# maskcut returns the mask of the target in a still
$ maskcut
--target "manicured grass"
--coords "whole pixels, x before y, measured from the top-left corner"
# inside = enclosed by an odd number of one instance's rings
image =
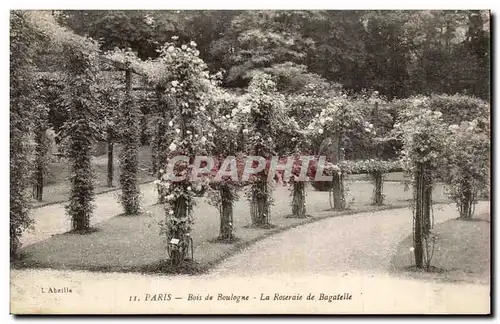
[[[400,243],[392,261],[393,270],[412,277],[426,279],[450,281],[463,281],[481,283],[489,283],[490,273],[490,214],[482,214],[469,221],[454,219],[436,225],[433,230],[437,237],[434,253],[431,264],[435,272],[427,273],[415,270],[413,253],[409,251],[413,244],[413,239],[411,235]]]
[[[70,233],[56,235],[49,239],[29,246],[22,250],[25,257],[14,265],[25,267],[47,267],[61,269],[75,269],[109,271],[151,271],[162,267],[154,267],[167,258],[165,241],[159,234],[159,223],[164,217],[163,206],[155,205],[145,209],[150,213],[137,216],[117,216],[97,225],[98,231],[85,235]],[[271,221],[276,227],[269,229],[249,228],[250,217],[247,203],[243,197],[235,204],[233,224],[235,228],[235,234],[239,239],[235,244],[211,243],[217,236],[219,231],[219,216],[217,210],[205,202],[203,198],[198,198],[195,210],[195,221],[192,232],[195,248],[195,258],[203,268],[216,263],[222,259],[254,241],[281,230],[322,218],[338,216],[342,213],[329,210],[328,193],[315,191],[308,187],[306,200],[308,213],[314,217],[301,220],[286,217],[291,213],[289,191],[279,185],[274,192],[275,203],[272,207]],[[370,205],[372,186],[369,182],[355,181],[349,183],[349,210],[343,213],[352,213],[385,208]],[[411,197],[411,192],[405,192],[402,184],[394,182],[384,186],[389,205],[402,207],[408,204],[407,200]],[[441,190],[435,190],[435,201],[444,201]]]
[[[44,186],[43,200],[34,202],[34,206],[38,207],[49,204],[65,201],[68,199],[70,190],[69,171],[70,166],[68,160],[62,159],[57,162],[53,162],[49,165],[50,173],[50,180],[48,184]],[[114,151],[114,178],[113,183],[114,187],[107,187],[107,154],[94,157],[92,162],[95,173],[95,193],[102,193],[119,188],[119,178],[120,170],[118,158],[120,151],[120,145],[116,145]],[[139,153],[140,169],[138,176],[139,182],[142,183],[155,180],[150,174],[151,158],[151,152],[149,146],[142,146]]]

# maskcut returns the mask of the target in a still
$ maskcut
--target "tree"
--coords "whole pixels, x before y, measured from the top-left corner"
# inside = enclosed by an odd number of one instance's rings
[[[224,68],[228,71],[226,83],[239,86],[246,85],[258,69],[271,67],[275,64],[289,62],[300,63],[304,62],[307,53],[314,50],[314,44],[312,40],[301,36],[298,27],[310,13],[305,11],[244,11],[233,18],[229,29],[223,37],[213,43],[211,54],[218,57],[222,56],[222,60],[225,64]]]
[[[485,102],[477,98],[460,95],[434,95],[429,98],[429,105],[432,109],[441,113],[443,121],[448,125],[449,133],[446,138],[445,144],[447,161],[446,167],[442,169],[442,176],[448,188],[448,193],[451,199],[456,202],[461,218],[470,219],[474,213],[474,207],[481,192],[488,189],[489,179],[489,161],[490,147],[489,143],[490,133],[490,106]]]
[[[138,213],[140,209],[140,192],[138,182],[139,160],[139,151],[141,135],[140,125],[141,119],[141,113],[132,93],[132,73],[138,73],[145,74],[145,72],[136,72],[141,70],[143,63],[132,51],[116,49],[117,50],[106,53],[106,60],[114,62],[120,62],[122,71],[124,77],[119,84],[125,84],[125,89],[121,103],[117,113],[115,110],[118,99],[111,99],[114,97],[121,97],[121,93],[116,93],[116,89],[108,88],[104,88],[104,94],[108,94],[112,96],[106,100],[109,105],[104,108],[103,112],[106,116],[105,132],[107,132],[108,146],[110,138],[115,141],[118,136],[123,146],[119,156],[121,168],[120,178],[121,192],[120,199],[126,215],[134,215]],[[108,159],[108,166],[113,162]],[[113,130],[116,127],[119,131]]]
[[[64,104],[67,110],[69,118],[63,126],[63,134],[69,139],[68,155],[71,165],[71,186],[70,198],[67,210],[72,219],[72,228],[76,231],[87,231],[90,227],[90,218],[94,209],[93,202],[95,196],[93,183],[94,175],[91,163],[93,146],[100,133],[98,110],[98,105],[95,99],[97,95],[93,87],[96,82],[95,76],[96,72],[96,58],[97,48],[87,44],[68,43],[63,45],[67,61],[66,68],[68,72],[66,78],[67,85],[64,96]]]
[[[70,28],[80,35],[87,36],[100,41],[100,49],[104,51],[110,51],[116,48],[123,50],[130,49],[137,53],[138,57],[144,60],[151,58],[153,59],[159,56],[158,50],[175,35],[180,36],[182,41],[186,41],[190,38],[184,25],[190,19],[196,19],[202,12],[174,10],[64,10],[55,13],[59,23]]]
[[[197,178],[192,179],[192,169],[187,167],[194,155],[206,155],[212,150],[213,140],[209,135],[213,130],[207,106],[210,101],[215,81],[211,79],[205,63],[198,57],[199,53],[194,42],[187,44],[177,44],[175,40],[171,43],[167,43],[162,47],[159,59],[145,69],[147,77],[149,83],[155,86],[161,86],[165,89],[163,94],[173,101],[175,110],[171,128],[167,132],[173,140],[168,147],[170,153],[169,157],[173,159],[164,169],[168,170],[156,182],[163,187],[161,192],[165,197],[164,203],[165,211],[165,221],[162,226],[162,234],[166,234],[168,242],[177,246],[171,250],[171,260],[174,265],[182,264],[187,247],[184,243],[189,235],[193,221],[194,195],[202,189],[203,183]],[[181,160],[176,161],[180,156]]]
[[[28,15],[22,11],[12,11],[10,18],[10,147],[10,250],[11,258],[19,258],[20,236],[32,225],[33,221],[29,216],[30,200],[28,193],[29,179],[33,147],[31,137],[33,124],[34,108],[37,102],[32,96],[32,89],[35,87],[32,60],[42,42],[43,37],[33,25]]]
[[[348,92],[360,92],[364,89],[377,90],[390,99],[395,97],[402,98],[421,93],[428,95],[434,92],[452,94],[464,92],[485,99],[489,99],[489,62],[490,58],[489,11],[429,10],[410,11],[314,10],[265,10],[241,11],[229,10],[208,11],[194,10],[160,11],[140,10],[134,11],[113,10],[109,11],[68,11],[56,12],[58,19],[81,35],[88,35],[100,41],[103,50],[132,48],[142,59],[157,58],[157,50],[175,34],[184,42],[195,40],[201,55],[211,71],[227,70],[223,84],[230,87],[242,87],[247,85],[257,70],[272,74],[269,70],[289,62],[307,67],[308,71],[318,74],[330,82],[341,84]]]
[[[403,143],[403,148],[401,158],[404,169],[411,174],[413,187],[414,223],[414,250],[416,267],[429,271],[434,249],[435,237],[432,233],[433,221],[432,214],[432,188],[441,171],[441,167],[446,165],[444,159],[444,149],[447,127],[443,121],[441,112],[430,110],[428,97],[415,97],[395,103],[401,107],[401,112],[398,122],[395,126],[395,134],[400,137]]]
[[[50,160],[49,153],[50,143],[47,137],[47,131],[49,130],[48,121],[48,108],[44,103],[40,103],[36,108],[36,115],[34,119],[34,134],[36,146],[35,153],[35,165],[33,177],[33,198],[41,202],[43,198],[43,192],[45,177],[48,173],[48,165]]]
[[[269,75],[258,73],[253,78],[248,89],[248,94],[245,99],[244,108],[249,115],[248,124],[246,128],[250,136],[247,143],[248,150],[253,156],[258,157],[259,161],[253,161],[252,167],[262,169],[252,176],[250,189],[247,193],[247,197],[250,201],[250,209],[253,226],[268,227],[271,225],[270,220],[270,208],[272,201],[272,193],[268,179],[268,174],[269,168],[266,167],[267,163],[276,151],[276,142],[284,116],[284,96],[278,93],[276,89],[276,84]]]
[[[299,65],[292,62],[287,62],[259,69],[272,76],[276,83],[277,90],[285,95],[285,104],[282,109],[280,120],[279,133],[275,138],[275,150],[280,159],[270,163],[290,164],[294,158],[291,175],[282,171],[278,172],[285,184],[290,183],[292,213],[292,217],[306,218],[306,205],[305,196],[306,180],[301,173],[301,169],[306,169],[305,175],[309,176],[311,172],[308,162],[300,160],[300,154],[314,155],[317,143],[305,134],[302,130],[309,124],[324,105],[325,99],[337,90],[337,85],[328,83],[325,79],[317,74],[309,72],[306,65]]]
[[[108,156],[107,167],[107,187],[114,187],[114,145],[120,142],[123,130],[128,130],[127,127],[120,127],[120,103],[124,101],[123,78],[119,78],[117,77],[123,73],[116,71],[101,71],[96,78],[97,82],[96,86],[98,90],[99,100],[101,105],[100,110],[104,118],[102,124],[103,132],[106,136],[101,139],[107,141],[107,152]]]
[[[475,95],[485,100],[490,100],[490,62],[491,58],[490,31],[490,11],[468,11],[468,29],[466,35],[466,41],[464,42],[464,46],[473,56],[477,61],[477,69],[474,74],[475,83],[472,83],[473,88],[471,94]]]
[[[389,99],[405,97],[407,93],[409,76],[408,77],[407,61],[408,51],[405,39],[405,31],[403,27],[410,14],[404,11],[372,11],[367,13],[362,17],[366,32],[364,37],[365,49],[367,55],[366,60],[367,88],[371,88],[378,91]]]
[[[340,167],[343,163],[345,155],[345,145],[350,136],[373,132],[373,125],[364,119],[365,115],[362,106],[354,104],[345,94],[330,97],[326,104],[307,127],[310,136],[320,138],[324,143],[330,147],[330,153],[327,157],[328,161],[333,164],[332,180],[333,208],[337,210],[342,210],[346,208],[344,182],[343,183],[344,171]]]
[[[49,12],[39,11],[30,12],[31,18],[39,30],[49,38],[54,49],[60,53],[63,60],[64,75],[63,80],[65,84],[64,92],[61,97],[62,105],[65,109],[68,118],[64,123],[61,130],[62,136],[67,142],[67,155],[71,163],[70,173],[71,189],[69,202],[66,209],[71,218],[73,230],[84,233],[90,229],[90,219],[94,207],[92,203],[94,198],[93,172],[91,162],[93,145],[96,139],[102,137],[99,121],[101,119],[97,91],[95,87],[98,68],[97,64],[98,48],[97,44],[91,40],[81,37],[58,25],[53,16]]]
[[[125,70],[125,99],[122,105],[121,116],[121,125],[123,130],[122,137],[122,142],[123,146],[120,155],[120,167],[121,165],[120,182],[122,191],[121,200],[126,215],[133,215],[138,213],[140,209],[140,193],[137,176],[138,176],[139,158],[140,134],[139,124],[140,120],[140,112],[134,102],[131,95],[132,70]]]
[[[35,115],[33,119],[34,125],[34,137],[36,145],[35,154],[35,163],[33,177],[33,196],[37,201],[42,201],[44,188],[46,181],[51,176],[49,165],[53,158],[52,154],[54,153],[52,145],[54,145],[58,139],[57,134],[61,129],[62,124],[67,117],[64,109],[61,104],[61,94],[63,93],[64,85],[61,79],[61,73],[57,72],[53,72],[45,73],[37,71],[36,90],[36,95],[38,98],[35,111]]]
[[[234,226],[233,219],[234,202],[239,199],[238,192],[243,186],[244,183],[232,178],[231,176],[225,176],[218,178],[216,173],[220,171],[228,171],[227,169],[235,168],[238,170],[230,170],[241,176],[242,172],[243,162],[241,156],[237,150],[243,146],[242,134],[245,129],[240,120],[237,96],[222,90],[212,98],[215,107],[212,111],[212,120],[217,130],[212,134],[214,146],[211,157],[215,159],[210,180],[211,181],[207,195],[207,202],[218,209],[220,216],[220,226],[219,235],[216,241],[228,243],[233,242],[236,238],[233,231]]]
[[[480,192],[488,188],[490,176],[490,165],[489,161],[490,149],[490,144],[488,131],[484,129],[484,125],[480,119],[476,119],[470,122],[463,122],[459,125],[451,125],[449,128],[450,133],[447,138],[446,145],[448,160],[448,167],[444,170],[445,174],[445,182],[448,186],[449,193],[450,198],[456,203],[459,213],[461,219],[471,219],[474,214],[474,207],[477,202]]]
[[[228,67],[227,62],[221,58],[226,54],[223,47],[227,46],[226,49],[231,47],[226,37],[228,33],[231,33],[231,25],[233,18],[242,12],[238,10],[193,10],[183,12],[185,16],[179,19],[183,19],[182,28],[182,32],[178,29],[178,34],[185,34],[187,39],[196,41],[198,50],[200,51],[200,57],[207,63],[208,67],[211,71],[217,71]]]
[[[312,39],[315,44],[314,50],[309,51],[305,63],[310,71],[316,73],[332,83],[338,83],[345,89],[351,91],[360,91],[366,87],[372,87],[366,81],[366,71],[368,70],[366,64],[368,52],[366,52],[364,39],[366,32],[363,23],[363,11],[355,10],[323,10],[315,12],[302,24],[301,32],[304,36]]]

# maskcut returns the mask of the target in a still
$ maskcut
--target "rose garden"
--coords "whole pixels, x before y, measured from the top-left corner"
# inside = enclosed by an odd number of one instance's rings
[[[489,234],[489,212],[475,212],[475,207],[490,200],[490,103],[474,95],[440,92],[393,96],[374,90],[347,91],[330,80],[291,62],[249,70],[245,87],[225,87],[226,74],[208,67],[196,40],[174,34],[157,47],[157,56],[145,59],[131,48],[102,49],[99,43],[62,26],[51,12],[27,11],[11,13],[10,168],[10,249],[12,265],[17,268],[38,268],[178,274],[206,272],[229,256],[270,235],[329,218],[383,211],[394,214],[403,208],[411,211],[407,238],[396,247],[393,262],[398,271],[441,273],[454,269],[445,261],[458,256],[463,249],[482,249],[477,241]],[[434,214],[438,208],[452,204],[454,208],[449,220],[436,225]],[[49,129],[57,132],[57,153],[52,149]],[[55,59],[57,68],[43,69],[43,59]],[[344,228],[339,227],[321,237],[340,235]]]

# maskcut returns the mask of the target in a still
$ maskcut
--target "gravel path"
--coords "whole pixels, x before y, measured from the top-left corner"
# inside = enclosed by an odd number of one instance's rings
[[[23,235],[21,239],[22,246],[27,246],[34,243],[48,239],[53,235],[68,232],[71,228],[71,222],[69,218],[66,214],[65,207],[66,203],[60,203],[37,208],[32,210],[32,217],[35,222],[33,231],[26,231]],[[94,204],[96,206],[91,220],[91,225],[94,225],[124,212],[119,201],[120,190],[117,190],[97,195]],[[153,183],[148,183],[140,186],[143,206],[149,206],[157,202],[157,193]]]
[[[194,277],[188,276],[162,276],[116,273],[95,273],[80,271],[73,272],[49,270],[11,270],[11,312],[45,313],[218,313],[388,313],[489,313],[489,286],[481,285],[445,283],[390,277],[387,271],[392,254],[400,240],[409,234],[411,227],[411,210],[399,209],[328,219],[300,227],[269,237],[228,259],[207,275]],[[443,222],[456,215],[453,204],[435,208],[436,223]],[[316,296],[316,301],[285,301],[273,300],[276,293],[283,295],[303,295],[304,300],[309,293]],[[146,294],[164,294],[173,294],[170,302],[158,302],[146,301]],[[249,295],[249,301],[216,301],[219,293],[223,295]],[[353,296],[351,301],[331,301],[319,299],[321,294],[332,296],[347,293]],[[73,293],[65,294],[46,294],[48,287],[70,287]],[[213,295],[215,300],[188,301],[189,294],[205,297],[209,293]],[[475,212],[481,213],[489,210],[489,203],[479,203]],[[138,296],[138,302],[129,302],[130,295]],[[262,294],[271,296],[271,301],[262,301]]]
[[[391,257],[396,250],[399,243],[411,233],[412,223],[412,212],[410,208],[356,214],[351,216],[331,218],[296,228],[260,241],[248,248],[243,252],[228,259],[216,270],[217,274],[230,273],[236,273],[244,275],[251,275],[263,273],[320,273],[325,271],[346,272],[356,271],[385,272],[389,267]],[[435,224],[440,223],[456,217],[456,207],[452,204],[438,205],[434,207]],[[476,214],[489,212],[489,203],[481,202],[476,207]]]

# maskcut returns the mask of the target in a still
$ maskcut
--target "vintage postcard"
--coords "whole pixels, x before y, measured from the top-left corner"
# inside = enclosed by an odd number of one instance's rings
[[[490,11],[470,10],[10,10],[10,313],[16,314],[491,314],[490,133]]]

